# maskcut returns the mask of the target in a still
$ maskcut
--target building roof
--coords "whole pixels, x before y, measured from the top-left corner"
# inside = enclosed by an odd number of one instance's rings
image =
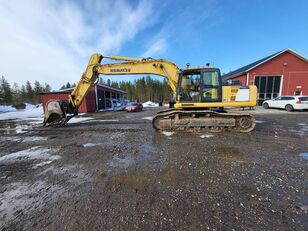
[[[308,61],[306,58],[292,50],[288,48],[261,59],[252,63],[242,67],[236,70],[230,72],[222,76],[223,80],[227,80],[237,76],[245,74],[252,69],[274,58],[283,53],[288,52],[289,52],[298,57],[306,62],[308,62]]]
[[[57,91],[47,92],[43,92],[39,94],[50,94],[65,93],[71,93],[74,89],[74,87],[71,88],[61,89]],[[122,90],[111,87],[107,85],[98,83],[99,84],[95,84],[98,86],[103,88],[108,89],[112,91],[120,93],[126,94],[128,93]]]

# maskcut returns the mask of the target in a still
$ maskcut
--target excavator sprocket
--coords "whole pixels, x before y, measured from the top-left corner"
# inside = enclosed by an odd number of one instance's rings
[[[252,131],[255,127],[256,123],[255,119],[252,115],[248,114],[240,113],[229,113],[217,112],[209,110],[196,110],[170,109],[165,111],[159,112],[157,114],[153,119],[153,126],[156,130],[167,131],[201,131],[216,132],[229,131],[244,132],[248,132]]]

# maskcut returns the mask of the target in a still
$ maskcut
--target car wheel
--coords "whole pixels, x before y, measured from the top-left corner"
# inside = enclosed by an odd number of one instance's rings
[[[268,103],[264,103],[263,106],[264,109],[269,109],[269,104]]]
[[[293,106],[289,104],[285,106],[286,111],[291,112],[294,110]]]

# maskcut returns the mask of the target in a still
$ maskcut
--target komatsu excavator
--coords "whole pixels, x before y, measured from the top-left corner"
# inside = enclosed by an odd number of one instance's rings
[[[245,113],[230,113],[223,110],[226,107],[251,107],[256,106],[257,98],[257,88],[253,85],[245,87],[235,86],[223,86],[219,69],[208,65],[203,67],[189,67],[181,69],[175,64],[169,61],[161,59],[153,59],[149,58],[145,59],[122,57],[116,56],[104,57],[100,54],[93,54],[90,59],[87,67],[77,85],[69,96],[69,100],[50,100],[47,104],[45,110],[44,126],[63,126],[69,119],[78,114],[78,108],[89,91],[97,81],[100,74],[107,75],[118,75],[151,74],[161,76],[167,79],[167,82],[174,94],[175,100],[174,108],[168,109],[157,113],[152,122],[154,128],[158,130],[171,131],[204,131],[216,132],[228,130],[243,132],[249,132],[253,130],[256,124],[255,119],[252,115]],[[106,58],[118,61],[108,64],[101,64],[102,58]]]

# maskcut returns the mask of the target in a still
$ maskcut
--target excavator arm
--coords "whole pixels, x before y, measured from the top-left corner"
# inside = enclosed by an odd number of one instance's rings
[[[45,110],[44,126],[59,126],[63,125],[74,116],[78,114],[78,108],[81,104],[86,96],[97,80],[100,74],[107,75],[124,75],[147,74],[152,74],[161,76],[167,79],[168,84],[174,93],[176,92],[177,83],[180,69],[173,63],[169,61],[161,59],[143,59],[113,56],[106,56],[104,57],[100,54],[93,54],[90,59],[87,67],[77,85],[69,96],[68,101],[64,100],[61,101],[57,100],[52,100],[47,103]],[[113,60],[119,61],[121,62],[106,64],[101,64],[102,58],[107,58]]]

